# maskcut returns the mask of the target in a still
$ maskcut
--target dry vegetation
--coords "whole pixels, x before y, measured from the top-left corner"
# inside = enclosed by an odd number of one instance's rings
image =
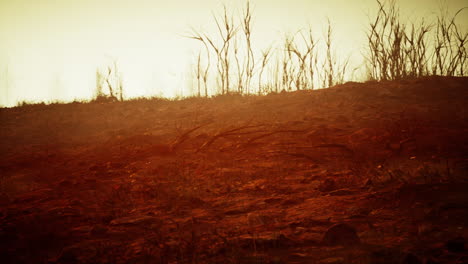
[[[299,30],[293,34],[286,34],[280,45],[271,45],[260,51],[254,51],[251,39],[254,30],[252,20],[253,14],[248,0],[239,20],[230,14],[225,6],[222,15],[212,17],[219,32],[212,34],[193,30],[187,37],[200,41],[205,54],[199,53],[195,67],[195,76],[197,80],[197,95],[201,96],[201,79],[204,84],[204,96],[210,95],[207,88],[210,76],[220,89],[211,91],[211,95],[232,93],[248,94],[252,93],[265,94],[272,92],[311,89],[319,87],[326,88],[354,78],[354,74],[360,67],[354,67],[350,73],[349,57],[343,59],[336,56],[333,40],[333,27],[331,21],[327,20],[327,26],[323,39],[319,38],[310,25],[307,29]],[[364,66],[367,70],[366,80],[393,80],[429,76],[465,76],[468,67],[466,46],[468,39],[468,32],[462,30],[456,19],[464,9],[459,10],[451,16],[446,10],[441,10],[438,16],[434,18],[434,22],[429,23],[423,19],[418,22],[408,22],[400,18],[400,13],[395,1],[377,1],[377,13],[369,18]],[[215,58],[216,71],[210,75],[212,58]],[[257,81],[259,85],[252,85],[253,80]],[[268,73],[268,78],[264,78],[264,73]]]
[[[318,41],[310,27],[306,30],[300,30],[294,34],[286,34],[281,45],[277,47],[272,44],[257,53],[253,50],[251,38],[253,30],[252,18],[253,14],[248,0],[238,23],[233,15],[229,15],[225,6],[222,15],[212,17],[218,29],[217,34],[210,35],[193,29],[187,37],[198,41],[202,44],[206,58],[202,59],[200,51],[197,58],[195,68],[195,77],[197,81],[196,95],[201,96],[201,80],[203,80],[205,91],[203,96],[208,96],[207,82],[212,58],[216,58],[216,72],[212,77],[220,87],[218,91],[213,90],[211,94],[228,94],[233,92],[247,95],[252,93],[265,94],[272,92],[311,89],[317,86],[329,87],[343,82],[348,66],[348,59],[340,64],[334,53],[332,42],[333,37],[331,21],[328,21],[324,50],[326,55],[319,60],[319,50]],[[270,78],[264,78],[267,72]],[[257,85],[251,84],[255,80]],[[276,63],[271,62],[273,57]]]
[[[418,24],[413,22],[409,25],[401,21],[399,11],[394,1],[386,2],[377,1],[379,10],[375,18],[371,23],[367,36],[368,42],[368,63],[370,78],[377,80],[396,80],[411,77],[419,77],[432,75],[455,76],[465,76],[467,68],[467,52],[466,47],[468,39],[468,32],[462,32],[460,26],[456,24],[455,19],[464,9],[459,10],[450,18],[446,11],[442,10],[437,18],[435,23],[429,24],[423,20]]]

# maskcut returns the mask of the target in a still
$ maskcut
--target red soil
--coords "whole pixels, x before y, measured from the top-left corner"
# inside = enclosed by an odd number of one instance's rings
[[[468,88],[468,78],[433,78],[394,82],[350,83],[328,89],[245,97],[234,95],[208,99],[196,98],[179,101],[143,100],[120,102],[56,105],[33,105],[0,110],[0,263],[468,263],[468,253],[464,243],[468,236]]]

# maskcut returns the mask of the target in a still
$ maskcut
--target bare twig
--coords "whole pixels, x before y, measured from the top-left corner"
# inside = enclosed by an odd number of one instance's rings
[[[186,131],[176,138],[170,145],[171,152],[172,151],[174,151],[177,147],[188,139],[189,139],[189,135],[200,128],[207,125],[208,124],[203,124],[190,129]]]
[[[200,147],[198,148],[197,152],[201,151],[203,149],[208,147],[212,144],[218,139],[222,137],[237,135],[242,134],[237,131],[239,131],[252,128],[262,127],[264,125],[247,125],[245,126],[239,127],[237,128],[229,129],[219,132],[212,137],[207,141]],[[261,131],[253,131],[251,132],[243,132],[246,133],[257,133]]]

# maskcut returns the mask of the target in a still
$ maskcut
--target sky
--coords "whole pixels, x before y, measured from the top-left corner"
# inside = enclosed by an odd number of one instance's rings
[[[193,68],[198,53],[201,49],[200,43],[186,37],[192,29],[215,36],[216,30],[212,14],[219,14],[225,4],[229,13],[238,18],[246,1],[198,0],[41,0],[0,0],[0,106],[12,106],[24,101],[33,102],[71,101],[91,98],[95,93],[97,68],[103,69],[115,61],[123,80],[124,92],[127,98],[145,96],[177,97],[190,95],[194,85]],[[376,14],[376,0],[250,0],[253,13],[253,47],[259,57],[261,50],[281,42],[284,35],[310,26],[318,37],[322,37],[328,17],[333,25],[335,46],[338,55],[351,56],[353,63],[358,65],[364,45],[365,32],[369,15]],[[414,20],[423,17],[429,19],[438,11],[441,3],[445,3],[452,12],[468,5],[468,0],[396,0],[405,19]],[[458,21],[466,31],[468,20],[468,9],[458,17]]]

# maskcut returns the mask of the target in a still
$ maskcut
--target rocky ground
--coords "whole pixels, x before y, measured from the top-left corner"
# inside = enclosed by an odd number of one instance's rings
[[[46,105],[32,105],[0,110],[0,263],[306,263],[412,263],[468,263],[468,252],[465,244],[468,236],[468,78],[431,78],[390,82],[349,83],[328,89],[275,94],[260,97],[235,95],[174,101],[142,99],[124,102],[101,102]]]

